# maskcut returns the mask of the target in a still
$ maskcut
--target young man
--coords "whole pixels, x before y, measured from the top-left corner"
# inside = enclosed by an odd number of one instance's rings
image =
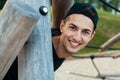
[[[98,19],[98,15],[94,7],[89,4],[85,3],[77,3],[73,5],[70,9],[65,16],[64,20],[61,20],[60,27],[60,29],[54,29],[52,30],[53,40],[53,53],[54,67],[54,71],[58,69],[65,59],[71,56],[76,53],[80,50],[84,48],[91,40],[94,36],[97,23]],[[3,80],[17,80],[18,75],[17,74],[17,58],[14,62],[6,75]],[[55,35],[57,34],[57,36],[53,36]]]
[[[56,51],[56,57],[54,55],[54,70],[55,70],[62,64],[65,59],[66,58],[67,58],[78,52],[80,50],[84,48],[91,40],[94,36],[95,35],[95,31],[98,19],[98,15],[95,9],[92,5],[85,3],[77,3],[73,5],[70,9],[65,16],[64,20],[61,20],[60,27],[60,31],[61,35],[54,37],[53,38],[53,45],[55,49],[54,51]],[[57,57],[57,59],[55,58]]]

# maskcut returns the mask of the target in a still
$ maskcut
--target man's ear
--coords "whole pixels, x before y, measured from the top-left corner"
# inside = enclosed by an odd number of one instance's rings
[[[63,32],[64,24],[64,20],[61,20],[60,24],[60,28],[61,34]]]

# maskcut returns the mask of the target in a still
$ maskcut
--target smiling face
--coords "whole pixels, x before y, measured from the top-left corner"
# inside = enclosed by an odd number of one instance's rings
[[[92,20],[89,18],[81,14],[73,14],[69,16],[66,20],[62,20],[60,26],[61,33],[62,33],[60,37],[60,42],[62,45],[64,50],[71,55],[78,52],[80,50],[84,48],[93,37],[95,32],[93,30],[94,26]]]

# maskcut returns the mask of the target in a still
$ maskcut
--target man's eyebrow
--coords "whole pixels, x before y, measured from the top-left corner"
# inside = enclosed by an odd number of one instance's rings
[[[92,32],[90,29],[82,29],[85,31]]]
[[[77,28],[79,27],[73,23],[71,23],[69,24],[73,26]]]

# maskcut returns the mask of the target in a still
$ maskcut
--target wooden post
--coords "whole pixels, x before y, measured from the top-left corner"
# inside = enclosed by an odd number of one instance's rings
[[[33,31],[28,40],[26,44],[19,55],[18,59],[19,63],[18,64],[19,68],[18,72],[19,76],[18,75],[18,80],[54,80],[53,64],[52,51],[52,45],[51,34],[50,17],[50,4],[49,0],[21,0],[24,2],[34,8],[40,15],[40,19]],[[39,13],[39,8],[42,6],[46,6],[48,9],[48,13],[45,15],[41,15],[43,14]]]
[[[37,21],[38,21],[39,17],[39,16],[35,10],[27,5],[19,1],[13,0],[8,0],[5,6],[1,12],[0,17],[0,80],[2,80],[9,68],[20,51],[28,37],[32,31],[33,28]]]
[[[107,42],[102,45],[100,51],[102,52],[103,51],[115,43],[119,41],[120,41],[120,33],[119,33],[113,37],[107,41]]]
[[[52,27],[55,28],[59,28],[60,23],[61,21],[64,17],[66,13],[70,7],[74,2],[74,0],[52,0],[53,12],[53,16],[52,20],[53,18],[52,23]]]

